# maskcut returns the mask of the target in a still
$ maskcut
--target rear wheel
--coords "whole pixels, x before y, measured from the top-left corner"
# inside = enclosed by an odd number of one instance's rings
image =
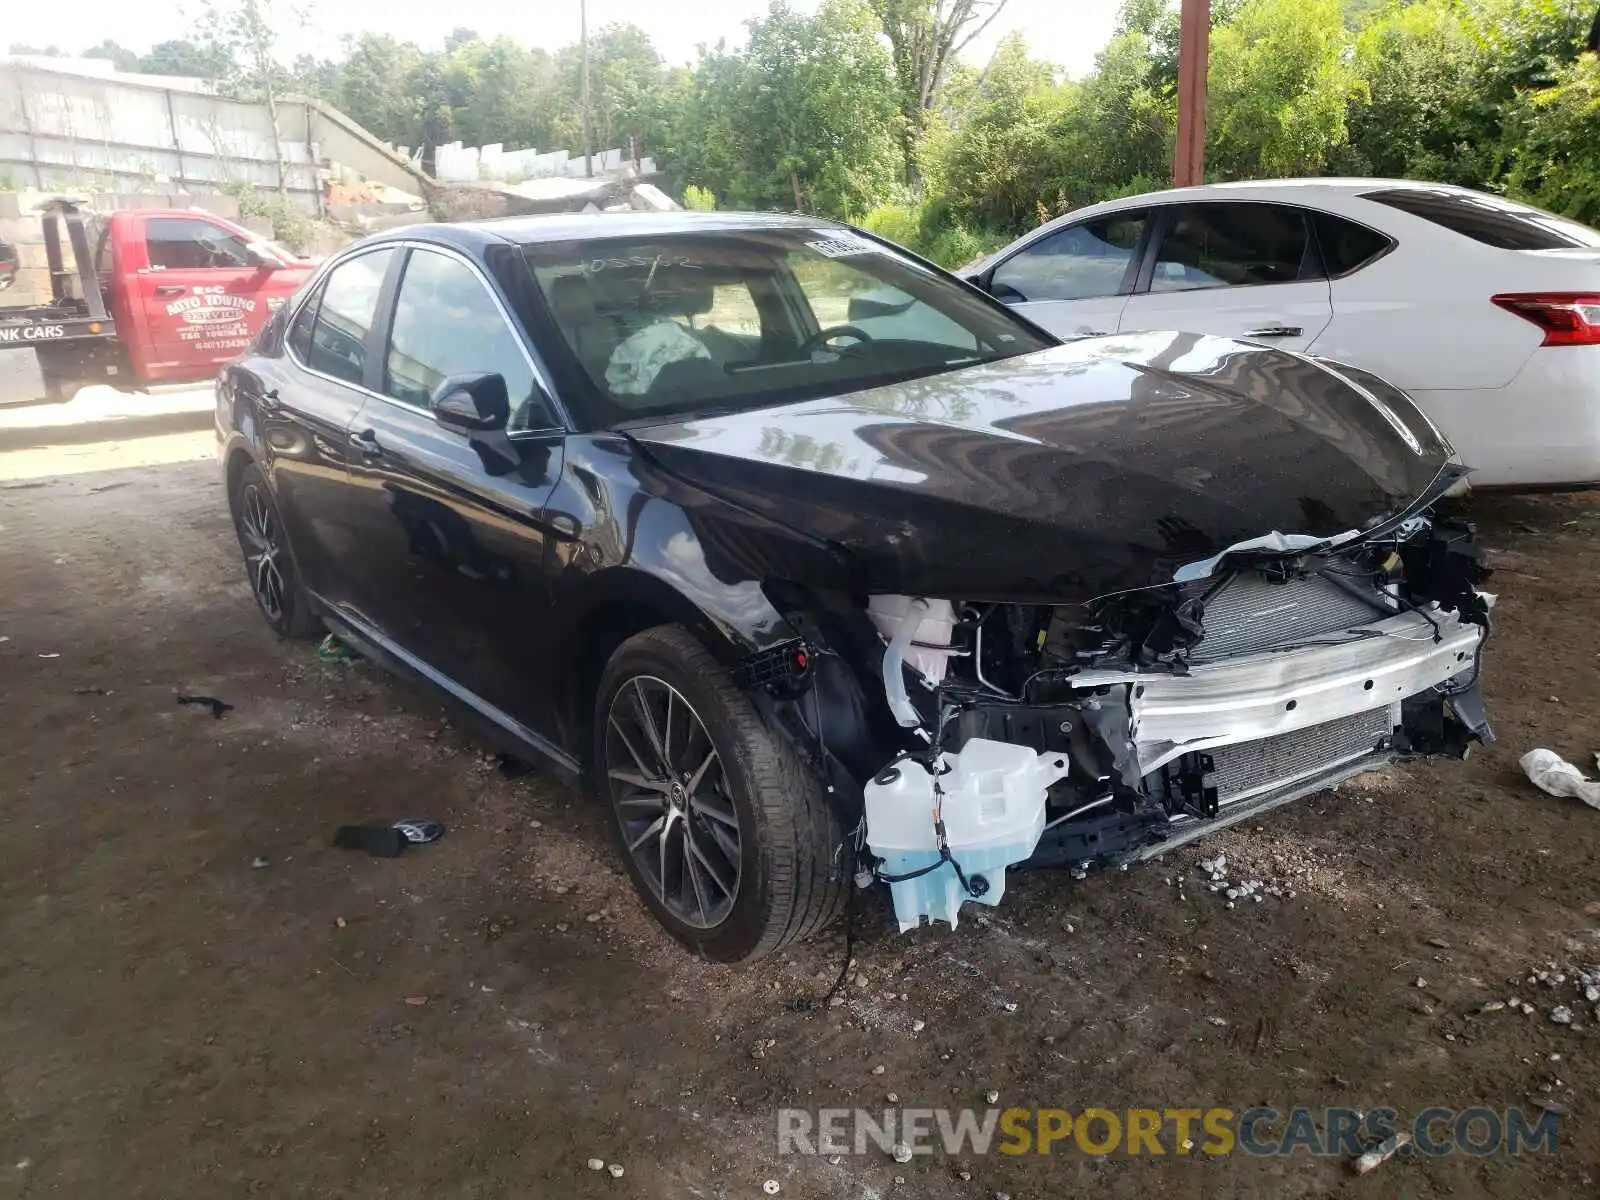
[[[822,928],[842,909],[847,886],[841,831],[818,782],[794,748],[772,731],[718,662],[683,628],[666,625],[632,637],[616,651],[604,671],[595,704],[594,771],[627,867],[641,896],[668,931],[695,951],[718,961],[750,961]]]
[[[236,530],[245,562],[247,579],[259,609],[270,626],[283,636],[308,636],[317,632],[320,626],[311,609],[309,597],[300,582],[275,501],[259,468],[249,463],[240,473],[230,499]]]

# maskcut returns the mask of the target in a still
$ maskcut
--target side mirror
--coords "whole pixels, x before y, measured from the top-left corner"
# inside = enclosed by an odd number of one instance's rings
[[[437,423],[442,427],[458,433],[468,434],[498,431],[506,427],[511,412],[505,377],[497,373],[471,373],[448,377],[436,389],[430,401],[430,407]]]

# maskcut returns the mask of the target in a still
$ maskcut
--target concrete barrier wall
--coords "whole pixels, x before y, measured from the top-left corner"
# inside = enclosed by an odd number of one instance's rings
[[[561,151],[542,152],[536,149],[505,151],[502,144],[493,143],[478,147],[466,147],[460,141],[438,147],[435,153],[435,176],[440,183],[467,183],[481,181],[516,182],[529,179],[559,176],[582,177],[585,173],[584,155]],[[613,148],[593,154],[593,169],[596,174],[615,172],[632,165],[623,149]],[[653,175],[656,169],[652,159],[646,158],[640,163],[638,173],[642,176]]]
[[[316,100],[288,96],[277,104],[276,132],[266,104],[234,100],[189,87],[163,86],[126,75],[107,77],[50,70],[15,60],[0,62],[0,188],[30,187],[44,191],[83,189],[126,194],[140,189],[206,195],[229,183],[247,182],[268,193],[283,189],[291,203],[311,214],[320,210],[319,164],[330,163],[415,194],[421,191],[417,172],[404,158],[339,111]]]

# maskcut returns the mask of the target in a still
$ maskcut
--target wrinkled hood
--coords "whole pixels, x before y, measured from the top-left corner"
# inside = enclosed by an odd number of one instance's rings
[[[1450,449],[1405,395],[1365,375],[1353,379],[1298,355],[1201,335],[1154,332],[1082,340],[1033,354],[843,396],[632,429],[628,432],[660,466],[734,505],[839,548],[863,591],[1067,602],[1171,580],[1180,569],[1275,532],[1302,543],[1374,528],[1447,480]]]

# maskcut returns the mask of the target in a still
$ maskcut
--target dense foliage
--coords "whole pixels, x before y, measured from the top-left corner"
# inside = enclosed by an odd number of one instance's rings
[[[956,58],[1004,0],[825,0],[813,15],[776,0],[739,48],[705,47],[693,68],[666,68],[641,30],[609,26],[590,40],[593,143],[654,154],[695,206],[791,208],[854,219],[949,264],[964,261],[1043,219],[1103,199],[1167,185],[1176,123],[1177,0],[1126,0],[1117,32],[1086,77],[1070,80],[1013,34],[982,65]],[[1600,64],[1584,48],[1597,0],[1213,0],[1206,162],[1211,179],[1337,173],[1439,179],[1507,194],[1600,225]],[[336,61],[302,60],[285,69],[285,85],[327,96],[378,135],[406,145],[452,140],[582,150],[577,47],[550,53],[460,30],[437,52],[374,33],[348,41]],[[108,42],[92,51],[130,70],[226,75],[227,46],[168,41],[140,58]]]

